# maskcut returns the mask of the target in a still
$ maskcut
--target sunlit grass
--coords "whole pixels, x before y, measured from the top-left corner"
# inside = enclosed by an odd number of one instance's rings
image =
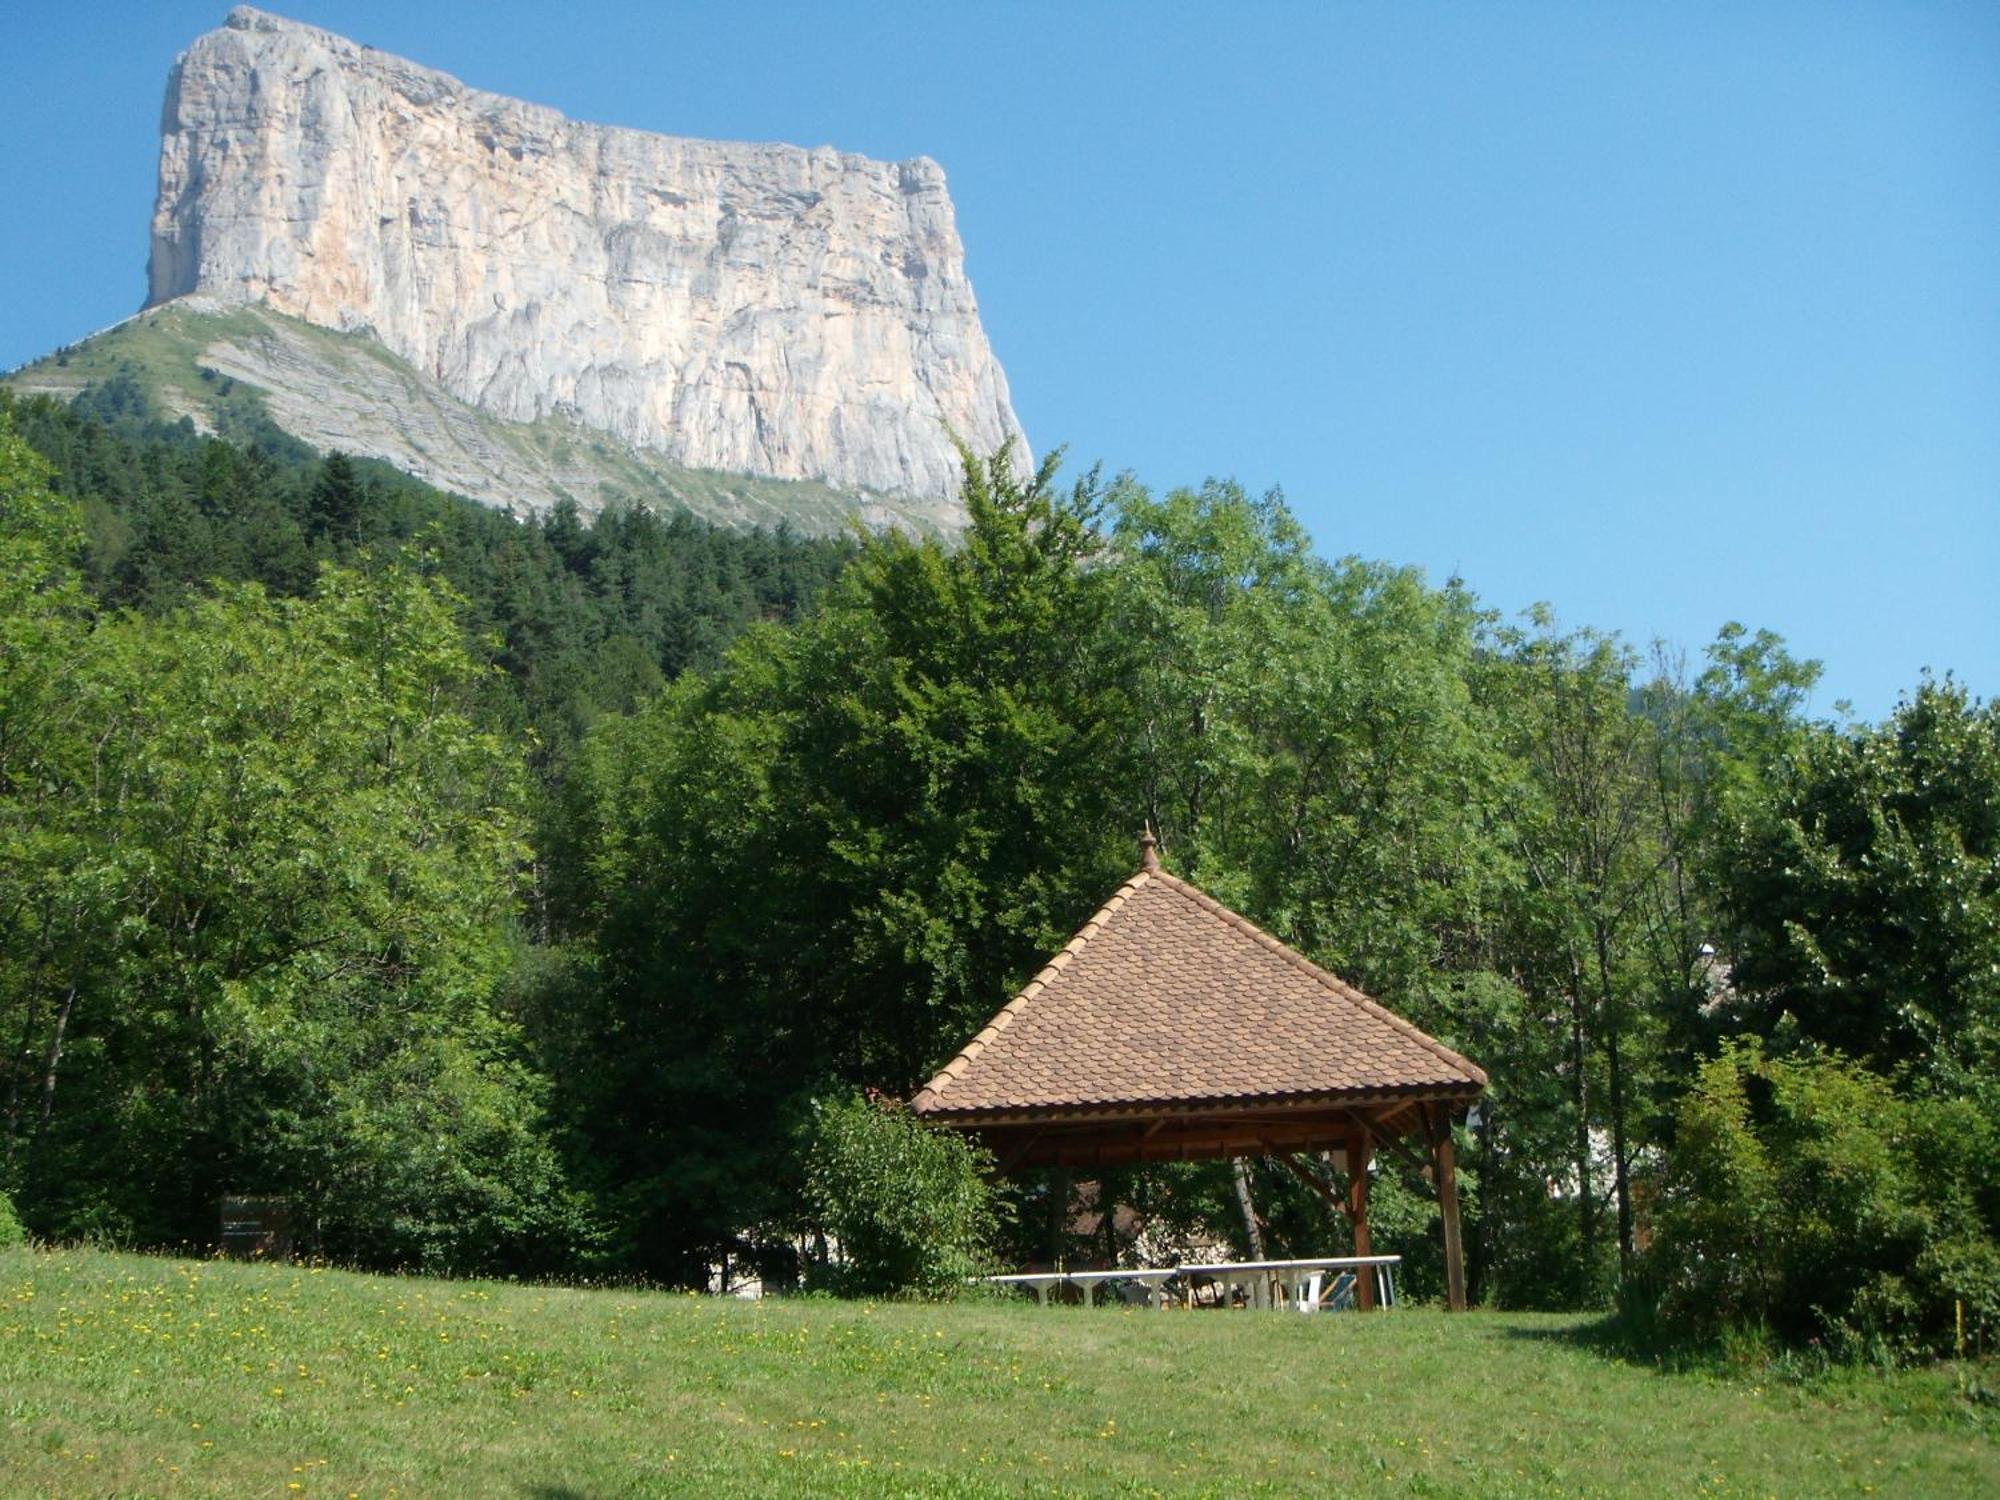
[[[986,1495],[1988,1495],[2000,1493],[2000,1443],[1992,1409],[1962,1400],[1951,1371],[1846,1375],[1809,1387],[1648,1370],[1608,1359],[1571,1339],[1579,1318],[1400,1311],[1375,1317],[853,1304],[821,1301],[747,1303],[653,1293],[566,1290],[74,1252],[0,1254],[0,1495],[561,1496],[831,1494]]]

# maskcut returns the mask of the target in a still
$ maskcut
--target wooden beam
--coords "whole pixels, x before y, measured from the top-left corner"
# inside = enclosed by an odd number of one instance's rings
[[[1277,1158],[1283,1166],[1324,1200],[1328,1206],[1344,1216],[1349,1214],[1350,1206],[1343,1196],[1307,1168],[1293,1154],[1284,1154]]]
[[[1370,1112],[1371,1132],[1378,1140],[1385,1138],[1401,1138],[1414,1130],[1421,1131],[1423,1127],[1421,1113],[1416,1114],[1412,1119],[1412,1110],[1421,1110],[1421,1104],[1406,1103],[1380,1105]]]
[[[1045,1132],[1037,1130],[1025,1134],[1025,1139],[1008,1143],[1007,1149],[994,1151],[997,1170],[1005,1176],[1021,1169],[1030,1150],[1038,1144]]]
[[[1192,1160],[1279,1154],[1289,1150],[1318,1149],[1342,1140],[1350,1128],[1344,1120],[1280,1126],[1265,1124],[1221,1130],[1172,1124],[1146,1135],[1129,1126],[1114,1129],[1072,1130],[1051,1129],[1036,1133],[990,1130],[981,1133],[1005,1170],[1057,1164],[1088,1166],[1166,1160]]]
[[[1455,1174],[1455,1153],[1449,1108],[1438,1106],[1427,1111],[1442,1217],[1449,1311],[1460,1312],[1466,1310],[1466,1290],[1458,1195]]]
[[[1430,1112],[1420,1103],[1404,1103],[1381,1108],[1350,1104],[1321,1109],[1286,1111],[1234,1111],[1213,1115],[1181,1114],[1031,1122],[996,1122],[974,1127],[1007,1172],[1032,1167],[1067,1165],[1083,1169],[1158,1161],[1185,1161],[1340,1149],[1358,1130],[1415,1174],[1435,1181],[1435,1169],[1425,1160],[1431,1153],[1401,1139],[1405,1133],[1427,1136]],[[1451,1101],[1438,1101],[1434,1107],[1451,1108]]]
[[[1429,1181],[1429,1167],[1399,1139],[1394,1135],[1380,1131],[1379,1124],[1372,1131],[1367,1121],[1358,1115],[1352,1115],[1356,1126],[1364,1130],[1370,1130],[1371,1136],[1377,1144],[1386,1148],[1423,1180]]]

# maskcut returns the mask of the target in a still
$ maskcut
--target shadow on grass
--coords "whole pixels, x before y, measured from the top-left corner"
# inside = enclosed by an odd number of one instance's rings
[[[1506,1326],[1506,1339],[1572,1347],[1602,1359],[1662,1375],[1708,1377],[1756,1388],[1785,1387],[1798,1397],[1869,1412],[1871,1420],[1892,1421],[1912,1429],[1975,1434],[2000,1442],[2000,1363],[1939,1360],[1898,1369],[1858,1360],[1840,1360],[1818,1344],[1802,1348],[1781,1343],[1759,1328],[1725,1330],[1705,1338],[1667,1332],[1651,1319],[1613,1312],[1565,1327]]]
[[[1562,1345],[1622,1364],[1665,1372],[1723,1374],[1740,1373],[1747,1350],[1730,1347],[1728,1341],[1671,1332],[1660,1325],[1657,1319],[1610,1310],[1563,1327],[1508,1325],[1503,1335],[1510,1340]],[[1758,1364],[1769,1360],[1774,1353],[1767,1341],[1757,1337]],[[1785,1350],[1781,1356],[1794,1363],[1813,1363],[1811,1359],[1800,1360]],[[1808,1373],[1802,1369],[1790,1372],[1796,1375]]]
[[[1513,1340],[1566,1345],[1614,1362],[1665,1373],[1704,1375],[1809,1388],[1888,1373],[1898,1366],[1853,1357],[1841,1358],[1816,1339],[1804,1345],[1788,1343],[1761,1326],[1736,1326],[1700,1331],[1673,1329],[1648,1310],[1607,1312],[1566,1327],[1507,1327],[1504,1336]],[[1969,1405],[1992,1403],[1979,1375],[1964,1383]],[[1912,1360],[1906,1368],[1944,1370],[1947,1362]]]

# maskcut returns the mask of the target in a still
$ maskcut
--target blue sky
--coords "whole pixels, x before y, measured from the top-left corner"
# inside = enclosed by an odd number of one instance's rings
[[[1283,489],[1327,556],[1357,553],[1461,575],[1495,609],[1551,601],[1564,619],[1699,651],[1726,619],[1775,629],[1828,668],[1815,708],[1883,716],[1926,666],[2000,692],[2000,4],[1120,5],[430,3],[292,0],[268,7],[576,116],[687,135],[825,143],[886,158],[930,154],[948,170],[984,317],[1032,439],[1165,488],[1216,475]],[[0,101],[0,366],[16,364],[132,312],[141,298],[161,92],[173,55],[227,12],[220,0],[100,0],[11,16]]]

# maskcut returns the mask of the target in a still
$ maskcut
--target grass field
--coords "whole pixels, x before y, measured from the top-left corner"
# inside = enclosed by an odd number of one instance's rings
[[[1155,1312],[979,1304],[943,1308],[804,1300],[752,1303],[659,1294],[434,1281],[73,1251],[0,1253],[0,1495],[519,1496],[538,1500],[655,1495],[1254,1495],[1469,1496],[2000,1495],[2000,1412],[1964,1397],[1965,1372],[1843,1373],[1806,1385],[1654,1371],[1593,1351],[1583,1318],[1403,1310],[1370,1316]]]

